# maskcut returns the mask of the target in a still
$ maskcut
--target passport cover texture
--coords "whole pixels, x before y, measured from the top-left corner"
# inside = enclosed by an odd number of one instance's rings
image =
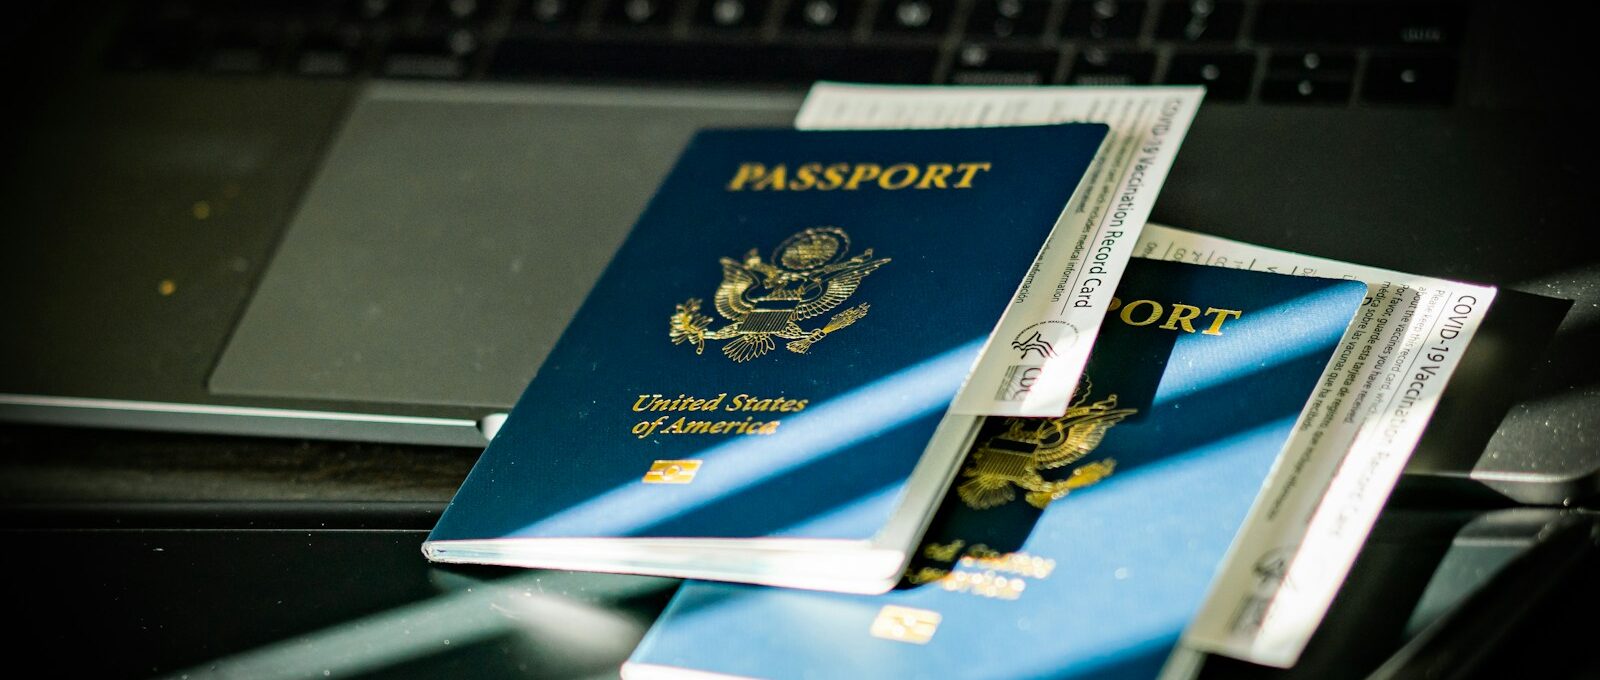
[[[428,556],[446,558],[453,542],[474,541],[478,547],[449,561],[477,561],[483,542],[564,541],[562,549],[619,555],[596,539],[870,541],[897,511],[906,484],[974,360],[1107,134],[1104,124],[1067,124],[1016,128],[904,131],[715,130],[695,136],[430,535]],[[964,450],[943,452],[953,462]]]
[[[781,678],[1150,678],[1157,674],[1207,594],[1208,587],[1312,391],[1329,387],[1328,361],[1367,289],[1362,284],[1134,259],[1123,278],[1071,410],[1060,419],[988,418],[899,586],[879,597],[690,581],[683,586],[624,669],[630,679],[674,676],[684,669],[733,676]]]

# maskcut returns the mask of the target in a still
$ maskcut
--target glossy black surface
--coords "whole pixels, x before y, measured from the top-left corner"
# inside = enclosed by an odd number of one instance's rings
[[[26,543],[33,555],[24,567],[7,569],[11,603],[30,620],[13,635],[12,644],[63,660],[56,668],[76,677],[145,677],[187,674],[191,677],[439,677],[443,676],[577,678],[613,674],[677,583],[671,581],[618,575],[435,569],[419,558],[423,530],[409,529],[367,530],[317,527],[299,529],[96,529],[0,532],[8,544]]]
[[[616,575],[498,569],[438,568],[420,559],[418,549],[438,505],[398,504],[342,513],[327,505],[212,503],[178,507],[148,504],[62,513],[55,509],[9,504],[0,538],[27,552],[4,567],[8,602],[27,619],[12,642],[77,677],[387,677],[578,678],[611,677],[677,586],[674,580]],[[1540,654],[1546,678],[1591,677],[1597,660],[1584,652],[1569,618],[1600,605],[1600,592],[1585,565],[1594,563],[1593,514],[1545,510],[1456,511],[1393,507],[1384,515],[1300,665],[1286,672],[1219,658],[1208,659],[1201,678],[1359,678],[1375,671],[1411,640],[1402,664],[1427,654],[1470,655],[1465,664],[1434,662],[1442,668],[1467,669],[1460,677],[1487,677],[1524,667],[1527,652]],[[1450,645],[1433,629],[1468,631],[1483,646],[1473,651]],[[1545,587],[1541,574],[1565,584],[1558,592]],[[1487,595],[1479,589],[1496,580],[1510,583]]]

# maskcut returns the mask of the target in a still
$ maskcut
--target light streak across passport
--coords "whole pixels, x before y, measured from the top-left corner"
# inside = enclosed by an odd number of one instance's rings
[[[795,126],[802,129],[870,129],[986,127],[1096,121],[1111,126],[1103,148],[1023,279],[950,411],[967,415],[1058,417],[1065,414],[1125,266],[1205,92],[1199,87],[907,87],[819,83],[812,88],[797,117]],[[973,233],[981,235],[985,225],[974,224]]]

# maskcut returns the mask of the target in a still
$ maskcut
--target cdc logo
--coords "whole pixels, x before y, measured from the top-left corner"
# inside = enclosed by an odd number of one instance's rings
[[[1023,400],[1029,392],[1042,373],[1042,365],[1012,365],[1007,368],[996,396],[997,401],[1015,402]]]

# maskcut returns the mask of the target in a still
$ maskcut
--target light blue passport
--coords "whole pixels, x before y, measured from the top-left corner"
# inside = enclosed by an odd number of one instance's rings
[[[430,535],[424,551],[433,560],[657,574],[869,592],[893,587],[976,430],[976,418],[945,416],[949,404],[1100,147],[1108,128],[1098,123],[1033,127],[904,131],[719,130],[699,133],[680,158]]]
[[[1309,396],[1328,372],[1329,358],[1367,289],[1361,284],[1135,259],[1127,269],[1071,410],[1061,419],[988,419],[899,587],[881,596],[848,595],[706,582],[686,582],[623,669],[629,680],[666,677],[861,678],[1150,678],[1158,674],[1194,614]]]

